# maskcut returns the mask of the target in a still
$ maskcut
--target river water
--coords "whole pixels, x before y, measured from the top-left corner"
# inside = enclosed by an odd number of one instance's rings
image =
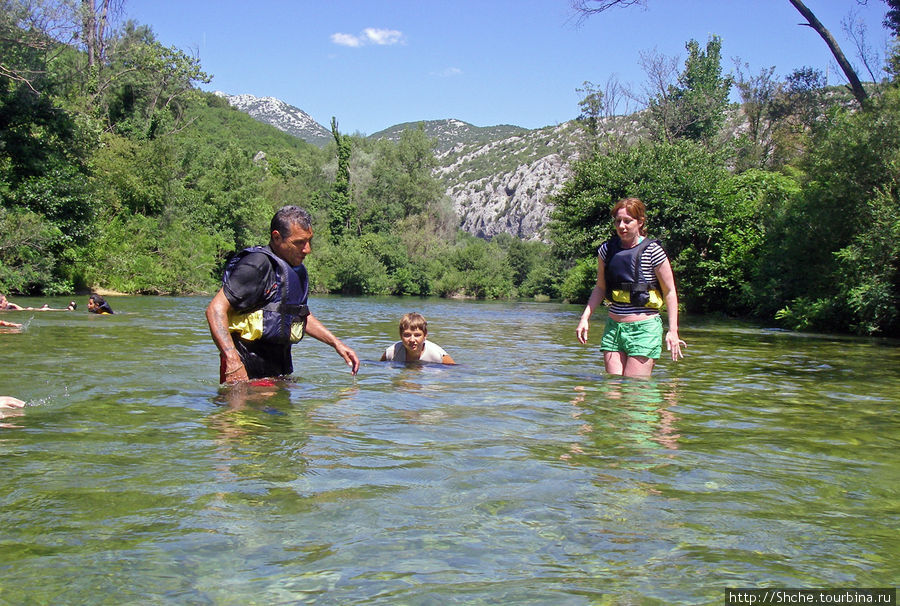
[[[219,388],[217,355],[202,315],[208,298],[110,297],[116,316],[89,316],[82,296],[76,312],[8,312],[1,318],[28,323],[24,332],[0,334],[4,363],[0,392],[27,401],[27,408],[0,420],[0,604],[22,604],[724,604],[727,587],[887,587],[900,581],[900,351],[897,342],[792,333],[706,318],[682,318],[688,356],[676,364],[663,359],[649,382],[606,378],[597,348],[603,322],[595,322],[588,347],[577,344],[574,333],[580,306],[549,303],[316,297],[311,306],[317,316],[364,360],[356,378],[331,349],[310,338],[294,347],[294,381],[241,391]],[[427,316],[431,337],[460,365],[407,367],[378,361],[381,351],[396,339],[398,317],[410,310]]]

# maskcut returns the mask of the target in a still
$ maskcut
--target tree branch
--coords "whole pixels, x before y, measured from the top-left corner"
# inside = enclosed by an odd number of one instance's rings
[[[835,59],[849,82],[852,93],[862,107],[865,103],[868,96],[859,79],[855,71],[843,53],[839,45],[830,32],[805,5],[801,0],[789,0],[790,2],[807,21],[806,25],[810,27],[819,34],[826,43],[831,51]]]

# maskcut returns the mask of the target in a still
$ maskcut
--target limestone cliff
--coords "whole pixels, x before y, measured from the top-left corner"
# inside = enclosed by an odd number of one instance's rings
[[[437,157],[441,165],[436,171],[446,186],[446,193],[459,217],[461,228],[480,237],[489,238],[503,232],[525,239],[545,239],[552,206],[550,200],[571,174],[570,165],[577,156],[577,143],[580,131],[573,123],[533,130],[485,144],[473,145],[461,144]]]

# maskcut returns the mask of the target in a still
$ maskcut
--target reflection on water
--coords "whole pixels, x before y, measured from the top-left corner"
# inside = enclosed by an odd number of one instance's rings
[[[781,332],[685,317],[688,357],[676,364],[663,359],[649,382],[604,377],[597,344],[579,346],[573,336],[580,308],[568,305],[400,299],[316,298],[315,314],[357,351],[364,363],[353,378],[332,350],[312,340],[295,346],[295,377],[267,385],[218,386],[218,358],[203,321],[204,298],[125,298],[112,302],[118,314],[102,318],[79,312],[37,315],[27,331],[0,335],[7,365],[0,377],[0,393],[26,400],[25,411],[3,411],[0,430],[1,603],[117,603],[622,604],[723,603],[726,587],[893,586],[900,574],[896,529],[900,523],[900,437],[898,350],[894,342]],[[377,361],[385,346],[396,340],[396,318],[415,308],[428,318],[430,332],[460,365],[406,365]]]
[[[562,454],[561,459],[577,462],[579,456],[586,456],[590,464],[595,464],[598,457],[603,457],[605,452],[614,453],[615,465],[627,463],[626,450],[647,454],[657,462],[659,447],[673,450],[678,448],[677,417],[670,408],[677,406],[677,381],[662,386],[655,380],[637,381],[611,377],[600,383],[595,393],[589,393],[589,387],[579,385],[574,387],[575,396],[570,402],[575,408],[572,416],[583,423],[577,433],[584,437],[584,443],[575,442],[570,445],[571,454]],[[628,441],[621,440],[624,435]]]

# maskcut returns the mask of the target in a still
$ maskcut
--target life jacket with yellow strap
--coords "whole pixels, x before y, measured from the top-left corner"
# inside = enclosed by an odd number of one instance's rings
[[[261,306],[242,313],[230,312],[228,329],[244,340],[286,344],[298,342],[302,339],[309,310],[306,304],[308,293],[308,274],[304,265],[293,268],[271,251],[269,247],[255,246],[243,250],[232,258],[227,264],[224,274],[223,283],[227,281],[241,259],[252,253],[261,253],[266,255],[273,264],[276,281],[267,288],[265,295],[265,302]]]
[[[641,255],[650,244],[658,241],[646,237],[638,244],[631,248],[622,248],[619,236],[615,236],[608,241],[607,246],[605,266],[606,298],[612,302],[621,303],[627,303],[635,306],[659,309],[664,306],[664,301],[658,280],[654,277],[651,281],[646,281],[643,275],[641,264]]]

